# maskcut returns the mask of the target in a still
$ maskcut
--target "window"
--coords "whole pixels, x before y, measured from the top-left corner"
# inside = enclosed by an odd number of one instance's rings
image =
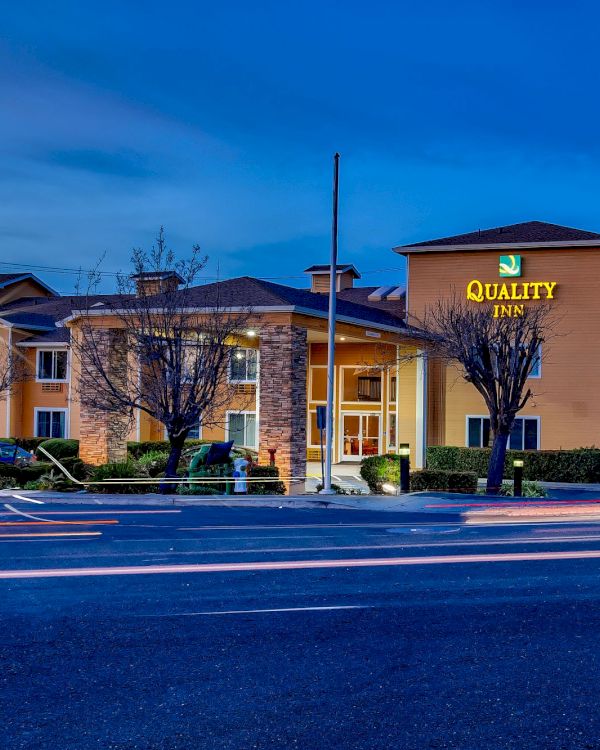
[[[397,422],[395,413],[389,413],[388,418],[388,447],[393,448],[397,447]]]
[[[389,401],[391,402],[395,402],[397,397],[396,395],[397,391],[397,380],[396,376],[392,376],[390,380],[390,390]]]
[[[67,377],[67,350],[38,350],[37,355],[37,379],[47,381],[66,381]]]
[[[537,450],[539,446],[539,417],[523,417],[516,419],[508,441],[508,448],[512,450]],[[487,447],[490,443],[490,422],[489,418],[477,416],[467,418],[467,447]]]
[[[540,345],[529,376],[531,378],[541,378],[541,372],[542,356],[541,345]]]
[[[381,401],[381,377],[377,377],[358,377],[358,401]]]
[[[251,448],[256,448],[256,413],[245,412],[243,413],[229,413],[227,420],[227,439],[234,441],[235,445]]]
[[[229,378],[231,382],[256,382],[257,378],[257,349],[247,349],[235,348],[231,354]]]
[[[67,414],[67,409],[52,409],[48,410],[36,409],[34,411],[35,437],[62,438],[66,438]]]
[[[201,424],[199,419],[195,426],[193,426],[190,430],[188,434],[188,439],[200,439],[201,437]]]

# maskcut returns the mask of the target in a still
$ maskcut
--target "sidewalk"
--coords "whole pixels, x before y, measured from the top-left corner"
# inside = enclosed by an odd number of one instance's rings
[[[173,507],[198,506],[262,508],[321,508],[419,514],[435,516],[453,514],[467,523],[495,523],[507,518],[513,523],[537,521],[600,520],[600,489],[569,488],[559,487],[554,492],[561,497],[528,499],[492,496],[421,492],[397,496],[298,495],[294,496],[187,496],[154,494],[140,495],[77,493],[64,493],[18,490],[0,490],[0,503],[23,502],[31,503],[30,513],[42,512],[44,504],[85,505],[169,506]]]

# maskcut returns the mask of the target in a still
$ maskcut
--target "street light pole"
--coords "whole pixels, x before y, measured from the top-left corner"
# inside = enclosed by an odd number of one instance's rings
[[[338,232],[339,171],[339,163],[340,155],[336,152],[334,156],[333,185],[333,202],[330,277],[328,323],[327,389],[325,457],[325,466],[323,486],[320,494],[334,494],[331,485],[332,459],[333,453],[334,381],[336,308],[337,276]]]

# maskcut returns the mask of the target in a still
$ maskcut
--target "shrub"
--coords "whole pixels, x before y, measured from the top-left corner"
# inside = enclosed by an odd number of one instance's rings
[[[166,470],[169,454],[169,452],[157,451],[149,451],[148,453],[142,454],[138,460],[139,465],[145,468],[151,477],[156,477],[163,474]]]
[[[284,495],[286,492],[285,484],[281,481],[268,481],[262,482],[256,481],[248,482],[248,494],[255,495]],[[248,478],[254,478],[277,479],[280,475],[278,467],[269,465],[265,466],[254,464],[249,467]]]
[[[383,492],[382,485],[387,483],[398,485],[400,481],[400,457],[393,454],[385,454],[387,455],[371,456],[362,460],[360,472],[361,476],[367,483],[371,492],[375,494],[380,494]]]
[[[49,438],[41,437],[28,437],[24,438],[10,439],[10,442],[17,442],[20,447],[30,452],[32,451],[36,451],[38,446],[42,443],[47,441]]]
[[[412,472],[410,476],[410,485],[411,491],[422,491],[426,490],[435,491],[451,492],[467,494],[475,494],[477,490],[477,475],[473,472],[461,472],[442,470],[423,469],[425,470]]]
[[[185,495],[224,495],[226,488],[226,481],[208,483],[203,481],[203,482],[188,484],[181,484],[177,486],[176,494]]]
[[[16,485],[23,487],[28,481],[36,481],[41,476],[52,468],[50,463],[37,462],[32,465],[27,467],[20,467],[10,464],[0,463],[0,481],[5,480],[9,480],[13,487]]]
[[[513,460],[518,459],[524,460],[524,480],[543,481],[594,483],[600,482],[600,449],[591,447],[572,450],[538,451],[507,451],[504,472],[504,478],[513,478]],[[486,477],[491,450],[487,448],[480,449],[445,446],[428,447],[427,456],[427,465],[429,469],[436,469],[462,471],[473,471],[480,477]]]
[[[94,482],[101,482],[108,479],[121,479],[125,480],[138,477],[142,478],[150,475],[136,462],[130,461],[119,463],[110,463],[98,466],[94,468],[90,480],[92,484],[90,490],[94,492],[112,494],[112,493],[123,494],[143,494],[155,490],[157,485],[151,484],[127,483],[128,482],[104,484],[94,484]]]
[[[52,438],[43,441],[40,445],[55,458],[59,460],[69,457],[77,457],[79,450],[79,440]],[[46,459],[45,455],[36,449],[38,458]]]
[[[138,460],[147,453],[169,453],[171,447],[168,440],[160,441],[145,441],[139,442],[131,441],[127,443],[127,449],[129,454],[133,459]],[[185,449],[211,442],[206,440],[191,439],[185,441]]]
[[[521,497],[528,498],[548,497],[548,494],[544,488],[538,483],[533,481],[525,480],[523,482],[522,493]],[[514,495],[514,486],[512,482],[504,482],[501,487],[500,494],[504,496],[513,497]],[[485,490],[481,490],[481,494],[485,494]]]

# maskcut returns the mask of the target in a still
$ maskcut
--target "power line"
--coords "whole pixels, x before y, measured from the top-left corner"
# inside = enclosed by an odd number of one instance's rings
[[[123,272],[94,270],[94,271],[77,268],[28,264],[4,261],[0,261],[0,267],[17,268],[29,271],[39,271],[47,273],[69,275],[81,275],[86,276],[91,273],[101,276],[117,278],[115,277],[124,276]],[[286,275],[264,276],[255,277],[264,280],[306,279],[306,274],[288,274]],[[385,267],[377,269],[369,269],[361,272],[361,275],[370,275],[385,272],[397,272],[405,270],[398,267]],[[198,281],[215,281],[224,280],[223,276],[203,276],[198,278]]]

